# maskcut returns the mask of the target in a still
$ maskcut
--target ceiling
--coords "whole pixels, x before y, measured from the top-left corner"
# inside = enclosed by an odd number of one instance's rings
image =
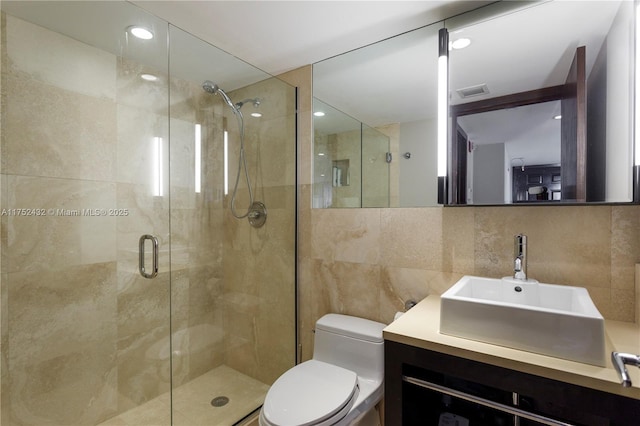
[[[180,28],[269,73],[275,75],[337,55],[493,2],[484,0],[370,1],[269,1],[198,1],[134,0],[133,3]]]

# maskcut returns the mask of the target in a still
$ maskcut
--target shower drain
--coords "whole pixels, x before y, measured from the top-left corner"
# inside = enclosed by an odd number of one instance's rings
[[[225,396],[219,396],[212,399],[211,404],[212,406],[217,407],[221,407],[225,405],[229,402],[229,398]]]

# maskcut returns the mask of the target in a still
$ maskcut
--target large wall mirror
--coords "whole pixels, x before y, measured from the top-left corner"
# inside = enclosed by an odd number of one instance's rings
[[[633,1],[555,1],[538,2],[503,2],[445,21],[449,33],[450,153],[448,187],[449,203],[482,205],[536,203],[632,202],[634,198],[634,73],[635,5]]]
[[[413,207],[437,205],[436,141],[437,137],[437,73],[438,31],[444,25],[440,22],[313,64],[314,112],[322,116],[314,116],[314,162],[313,207]]]
[[[634,76],[635,2],[631,1],[552,1],[500,2],[313,64],[314,103],[333,112],[314,118],[316,144],[314,148],[314,207],[417,207],[438,205],[437,143],[438,31],[445,26],[449,33],[449,157],[446,205],[491,205],[533,203],[632,203],[638,166],[634,166]],[[344,140],[341,124],[332,125],[332,119],[340,115],[352,118],[354,127],[368,127],[387,136],[391,162],[384,166],[381,154],[365,156],[366,142],[361,135],[361,155],[354,159],[359,168],[350,167],[349,182],[360,186],[346,188],[333,178],[344,173],[347,158],[330,157],[340,151],[337,145],[326,147],[329,141]],[[377,162],[375,185],[367,185],[371,178],[363,175],[366,163]],[[468,39],[471,44],[460,49],[461,39]],[[376,189],[373,197],[367,197],[368,188]]]

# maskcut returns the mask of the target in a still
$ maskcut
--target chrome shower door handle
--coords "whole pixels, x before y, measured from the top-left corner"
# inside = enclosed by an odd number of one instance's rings
[[[140,236],[139,243],[139,271],[141,275],[145,278],[151,279],[156,277],[158,273],[158,249],[159,245],[158,240],[155,236],[147,234]],[[152,268],[151,273],[147,273],[145,267],[145,244],[146,240],[150,240],[152,243]]]

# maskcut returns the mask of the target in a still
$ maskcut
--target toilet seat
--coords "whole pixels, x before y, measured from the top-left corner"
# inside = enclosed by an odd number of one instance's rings
[[[295,425],[302,426],[319,426],[335,424],[347,414],[357,399],[359,391],[358,380],[356,373],[338,366],[315,360],[310,360],[296,366],[284,373],[272,386],[268,392],[260,415],[263,423],[273,426]]]

